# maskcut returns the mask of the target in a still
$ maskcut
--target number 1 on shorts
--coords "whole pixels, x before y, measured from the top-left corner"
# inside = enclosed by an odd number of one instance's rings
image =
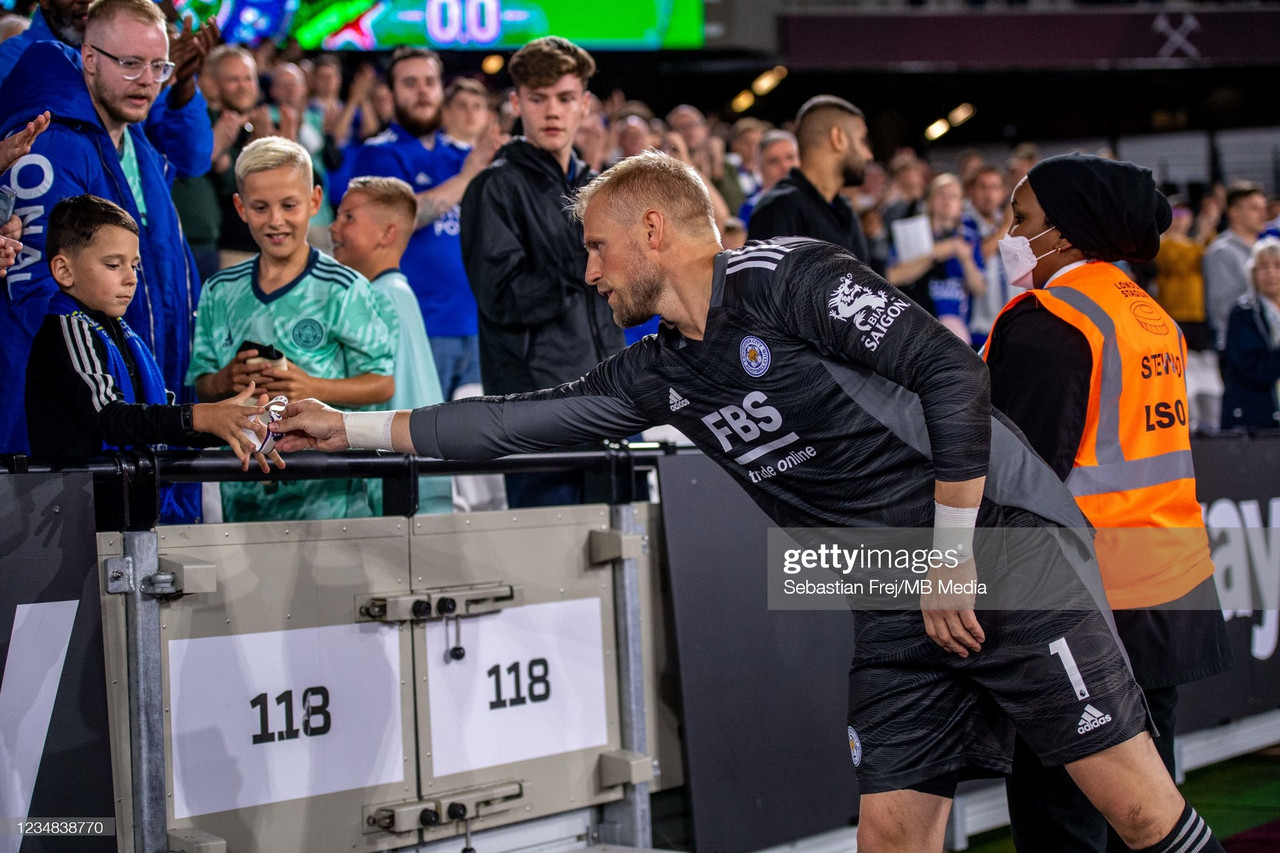
[[[1070,650],[1065,637],[1056,640],[1049,645],[1050,653],[1059,657],[1078,699],[1083,700],[1089,698],[1089,692],[1086,687],[1078,667]]]

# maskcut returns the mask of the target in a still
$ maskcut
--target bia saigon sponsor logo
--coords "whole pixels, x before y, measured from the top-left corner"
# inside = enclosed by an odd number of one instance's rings
[[[834,319],[853,324],[862,334],[859,339],[868,350],[874,351],[889,328],[908,305],[905,301],[894,296],[878,293],[863,285],[854,283],[852,274],[845,274],[828,301],[829,314]]]

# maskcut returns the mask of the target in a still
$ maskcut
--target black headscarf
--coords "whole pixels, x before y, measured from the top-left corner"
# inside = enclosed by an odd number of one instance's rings
[[[1160,236],[1171,223],[1171,206],[1156,187],[1151,170],[1132,164],[1089,155],[1067,154],[1048,158],[1037,163],[1028,173],[1028,181],[1049,222],[1075,246],[1090,256],[1106,261],[1123,260],[1144,264],[1153,259],[1159,250]]]

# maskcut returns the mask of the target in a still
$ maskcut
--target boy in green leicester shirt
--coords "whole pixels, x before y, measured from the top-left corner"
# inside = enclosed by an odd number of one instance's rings
[[[213,401],[240,393],[252,380],[263,393],[297,399],[315,397],[351,410],[387,402],[395,392],[394,363],[396,329],[390,328],[365,277],[312,248],[307,241],[307,225],[320,203],[320,188],[313,186],[310,156],[299,144],[281,137],[267,137],[247,145],[234,166],[238,188],[234,203],[260,250],[256,257],[221,271],[206,282],[198,310],[192,358],[187,378],[201,400]],[[224,518],[228,522],[354,517],[371,515],[370,496],[363,480],[332,480],[268,483],[226,483],[222,486]]]

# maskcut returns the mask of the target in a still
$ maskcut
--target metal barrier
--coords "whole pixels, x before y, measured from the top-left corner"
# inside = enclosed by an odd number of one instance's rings
[[[652,683],[641,632],[649,606],[649,505],[632,503],[635,475],[671,448],[612,445],[603,452],[543,454],[507,458],[482,467],[394,454],[295,454],[273,479],[373,477],[384,481],[384,518],[153,527],[160,485],[173,482],[267,480],[260,472],[243,473],[227,454],[129,453],[61,469],[13,459],[14,473],[92,476],[99,509],[97,547],[118,844],[120,851],[384,850],[430,843],[479,830],[589,809],[590,842],[650,847],[649,803]],[[419,475],[568,469],[605,474],[610,503],[458,515],[412,515]]]

